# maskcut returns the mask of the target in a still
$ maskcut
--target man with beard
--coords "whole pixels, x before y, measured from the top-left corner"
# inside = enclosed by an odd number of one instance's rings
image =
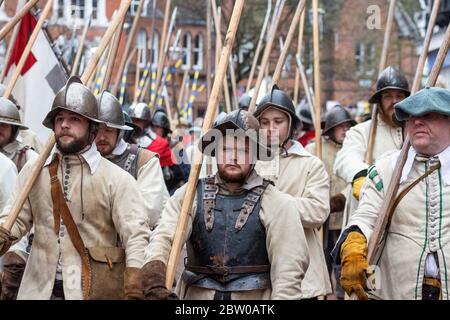
[[[336,282],[334,293],[340,299],[344,299],[344,293],[342,289],[339,285],[340,271],[340,265],[332,265],[330,254],[340,234],[342,228],[343,220],[342,222],[343,211],[345,207],[347,190],[347,185],[345,181],[333,173],[333,166],[337,153],[341,148],[347,132],[350,128],[356,124],[347,110],[338,104],[330,110],[326,115],[325,120],[325,128],[321,137],[323,159],[324,165],[329,177],[330,189],[330,215],[323,228],[324,238],[324,244],[325,256],[330,274],[334,271]],[[315,142],[308,145],[305,149],[312,154],[315,154],[316,143]]]
[[[285,194],[293,203],[293,208],[304,229],[310,253],[310,264],[302,284],[302,298],[311,299],[331,293],[331,288],[323,248],[318,230],[327,220],[329,213],[329,186],[328,177],[323,163],[317,158],[308,153],[298,141],[293,140],[293,133],[296,127],[301,123],[295,113],[295,109],[290,97],[277,87],[273,86],[272,90],[262,98],[254,114],[258,120],[262,129],[266,132],[268,143],[277,155],[272,162],[257,162],[256,170],[262,177],[272,180],[276,188]]]
[[[19,173],[27,161],[36,159],[38,155],[30,147],[23,144],[18,140],[19,131],[29,129],[22,124],[17,106],[11,101],[3,97],[0,97],[0,152],[4,154],[14,162]]]
[[[151,151],[139,147],[135,144],[128,144],[123,139],[125,132],[133,129],[125,125],[122,109],[120,103],[113,95],[105,91],[96,98],[99,106],[99,120],[104,122],[104,126],[100,127],[95,140],[98,150],[100,154],[132,175],[137,181],[139,189],[144,200],[145,210],[148,216],[150,228],[154,228],[158,220],[169,195],[166,188],[161,168],[159,162],[159,156]]]
[[[375,160],[388,151],[397,150],[401,148],[403,141],[403,130],[400,124],[395,121],[394,114],[394,105],[404,99],[410,94],[408,81],[400,72],[392,67],[388,67],[382,73],[377,83],[377,90],[369,100],[370,103],[375,104],[379,107],[376,135],[374,138],[373,159]],[[365,156],[367,151],[372,119],[352,127],[348,132],[344,141],[341,149],[337,154],[334,166],[334,172],[351,186],[348,193],[346,207],[344,213],[344,224],[349,218],[357,207],[360,195],[361,188],[367,175],[367,170],[371,163],[365,163]]]
[[[18,299],[96,299],[107,298],[112,299],[141,297],[142,291],[136,278],[143,261],[143,250],[148,241],[145,211],[142,199],[135,180],[127,173],[101,156],[93,142],[99,126],[97,101],[91,92],[81,82],[77,77],[71,77],[63,88],[56,94],[51,110],[42,123],[55,132],[56,145],[38,176],[10,232],[2,226],[19,194],[30,177],[35,162],[31,161],[26,164],[19,176],[18,186],[0,216],[0,255],[4,254],[13,242],[22,237],[34,226],[35,231],[33,244],[18,294]],[[119,240],[123,243],[124,249],[115,246]]]
[[[393,215],[388,225],[383,243],[376,255],[377,268],[375,272],[376,280],[374,294],[382,299],[409,300],[426,300],[449,299],[450,278],[448,269],[450,253],[448,238],[450,227],[450,145],[450,90],[434,87],[428,87],[395,105],[395,113],[399,121],[406,121],[405,131],[410,138],[411,144],[401,175],[399,189],[394,202]],[[348,294],[355,292],[361,299],[366,299],[366,272],[368,268],[367,253],[367,245],[373,233],[375,224],[387,195],[387,190],[394,172],[401,151],[394,151],[377,160],[375,165],[369,168],[367,178],[362,189],[360,203],[355,213],[351,218],[333,253],[342,267],[341,284]]]
[[[258,142],[258,122],[252,115],[243,110],[235,110],[214,124],[213,128],[201,138],[200,147],[203,153],[217,158],[218,170],[216,175],[208,177],[199,181],[184,240],[187,247],[187,257],[185,261],[185,269],[177,286],[177,294],[182,299],[234,300],[247,299],[301,299],[301,283],[309,262],[308,249],[300,220],[290,197],[280,192],[268,181],[259,176],[254,169],[254,163],[258,157],[262,157],[263,149]],[[171,299],[176,297],[171,291],[165,288],[166,266],[169,256],[179,215],[186,190],[183,185],[169,201],[164,210],[159,224],[152,235],[150,243],[146,250],[146,263],[141,270],[144,293],[147,299]]]

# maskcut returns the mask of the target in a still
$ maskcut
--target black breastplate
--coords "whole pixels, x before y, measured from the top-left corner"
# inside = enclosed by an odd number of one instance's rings
[[[269,183],[265,181],[263,186],[258,187],[242,195],[234,196],[216,195],[210,200],[212,184],[206,179],[199,181],[197,192],[198,205],[193,224],[191,236],[187,242],[187,260],[185,264],[186,270],[183,278],[191,285],[223,291],[239,291],[270,288],[270,266],[266,246],[266,236],[265,229],[260,220],[259,214],[262,194]],[[213,206],[208,208],[212,200]]]
[[[140,150],[137,145],[129,145],[125,152],[120,155],[114,157],[109,159],[109,160],[123,169],[129,173],[137,180],[137,174],[138,172],[137,163]]]

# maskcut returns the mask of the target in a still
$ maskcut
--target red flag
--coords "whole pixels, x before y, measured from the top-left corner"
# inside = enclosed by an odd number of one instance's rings
[[[18,64],[27,44],[30,37],[37,23],[34,17],[28,12],[22,19],[19,32],[13,48],[10,60],[7,66],[6,74],[8,74],[10,68],[13,64],[18,65]],[[34,55],[30,52],[28,57],[20,74],[23,76],[37,61]]]

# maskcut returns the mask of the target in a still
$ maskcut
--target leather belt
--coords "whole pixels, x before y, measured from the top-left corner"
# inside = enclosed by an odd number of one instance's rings
[[[437,288],[441,289],[441,281],[438,279],[428,277],[424,277],[423,280],[423,284],[426,285]]]

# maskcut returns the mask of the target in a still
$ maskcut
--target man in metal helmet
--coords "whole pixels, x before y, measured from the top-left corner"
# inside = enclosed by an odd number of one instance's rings
[[[330,189],[330,215],[324,226],[324,247],[326,254],[326,258],[330,275],[333,271],[337,280],[334,293],[337,298],[344,299],[344,293],[342,289],[339,285],[340,270],[340,266],[336,264],[332,264],[330,257],[330,253],[340,233],[342,226],[342,221],[343,211],[345,207],[346,199],[345,195],[348,193],[347,185],[345,181],[333,173],[333,166],[337,153],[341,148],[347,132],[350,128],[356,124],[349,113],[344,107],[337,105],[328,111],[325,117],[325,128],[322,134],[321,141],[324,165],[329,177]],[[308,145],[305,149],[313,155],[316,151],[316,145],[314,141]]]
[[[123,137],[126,132],[133,129],[125,124],[121,105],[113,95],[105,91],[96,98],[99,106],[99,120],[103,121],[105,125],[99,129],[95,141],[100,154],[132,175],[137,181],[139,189],[143,197],[146,212],[148,216],[150,229],[155,227],[164,206],[169,196],[164,181],[158,155],[135,144],[129,144],[124,141]]]
[[[388,67],[382,73],[377,83],[377,90],[369,100],[369,102],[377,104],[379,112],[377,124],[376,136],[374,137],[373,158],[375,160],[385,153],[392,150],[399,150],[403,143],[404,136],[403,129],[394,118],[394,105],[409,96],[410,92],[408,82],[404,76],[396,69],[392,67]],[[347,197],[347,203],[344,215],[344,221],[353,213],[357,206],[362,186],[367,175],[367,170],[372,163],[366,163],[365,159],[368,147],[371,124],[373,120],[369,120],[353,127],[348,131],[341,150],[337,154],[334,166],[334,170],[338,176],[345,180],[352,188]]]
[[[254,114],[258,120],[261,128],[266,133],[269,145],[277,151],[275,159],[270,162],[258,162],[256,169],[260,175],[274,182],[275,186],[295,203],[294,208],[297,215],[297,219],[301,221],[308,245],[310,254],[310,266],[307,271],[301,289],[303,298],[313,298],[331,293],[331,288],[321,240],[317,231],[327,219],[329,212],[329,186],[328,177],[323,163],[317,158],[308,153],[300,143],[293,139],[294,128],[301,122],[296,116],[293,103],[289,96],[277,87],[273,86],[272,90],[262,98]]]
[[[240,109],[247,111],[248,111],[251,101],[252,97],[250,95],[246,94],[245,94],[243,95],[242,95],[238,102],[239,108]]]
[[[218,171],[215,175],[199,180],[193,206],[189,218],[186,236],[187,257],[185,261],[185,269],[178,284],[176,291],[180,299],[214,299],[218,300],[257,299],[299,299],[303,296],[300,288],[305,271],[308,265],[308,250],[301,224],[291,199],[279,191],[268,181],[259,176],[254,169],[254,161],[265,154],[264,149],[259,147],[258,130],[258,122],[252,115],[243,110],[235,110],[219,121],[200,139],[199,146],[205,155],[216,157],[218,164]],[[171,198],[164,210],[159,224],[155,230],[147,250],[146,263],[141,271],[143,281],[144,293],[147,299],[169,299],[175,296],[165,288],[166,266],[175,232],[175,228],[185,195],[186,188],[182,187]]]
[[[3,97],[0,97],[0,152],[5,155],[14,162],[17,168],[18,172],[20,172],[25,163],[30,160],[36,159],[38,154],[29,147],[25,145],[18,139],[19,131],[28,129],[22,122],[16,105],[11,101]]]
[[[79,78],[71,77],[66,84],[55,96],[51,110],[42,123],[55,132],[56,146],[46,161],[42,170],[38,175],[28,197],[10,231],[2,227],[6,220],[12,207],[36,165],[35,161],[28,162],[21,171],[18,185],[0,216],[0,255],[4,254],[12,243],[20,239],[34,226],[35,231],[33,244],[18,294],[18,299],[115,299],[140,297],[142,292],[137,281],[138,271],[143,261],[143,250],[148,240],[147,218],[142,198],[136,182],[129,174],[101,156],[96,147],[94,141],[99,126],[97,101],[89,89],[82,84]],[[125,247],[117,247],[119,238]]]
[[[170,124],[169,119],[165,112],[161,110],[157,110],[154,114],[152,120],[152,130],[159,136],[167,139],[172,132]]]

